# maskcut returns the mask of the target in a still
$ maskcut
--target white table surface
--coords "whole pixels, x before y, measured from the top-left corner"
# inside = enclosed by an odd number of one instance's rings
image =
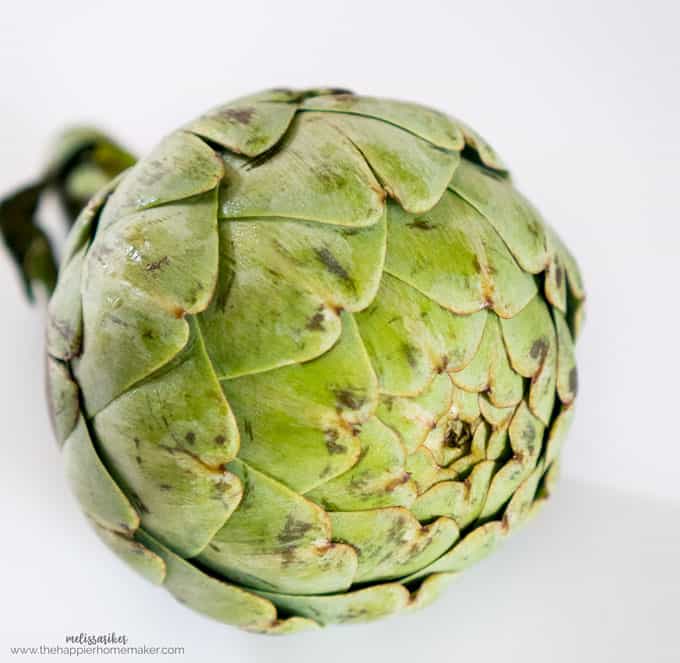
[[[92,535],[67,490],[58,453],[49,431],[43,400],[41,314],[24,303],[7,258],[0,255],[0,351],[3,455],[0,486],[3,555],[0,567],[0,660],[6,660],[10,646],[62,643],[66,633],[118,631],[137,644],[185,646],[186,655],[166,660],[217,661],[401,661],[680,662],[680,600],[679,287],[680,59],[676,2],[434,2],[210,2],[199,0],[179,4],[120,0],[115,3],[22,1],[5,7],[0,28],[0,69],[3,81],[0,108],[0,192],[36,173],[48,138],[67,122],[97,121],[142,153],[158,138],[204,109],[241,94],[268,86],[334,84],[377,95],[403,97],[440,107],[470,122],[491,140],[511,166],[517,182],[568,242],[582,265],[589,296],[588,321],[578,349],[581,388],[576,422],[564,451],[562,485],[542,514],[493,556],[462,576],[439,602],[421,613],[365,626],[337,628],[286,639],[256,638],[193,614],[126,570]]]

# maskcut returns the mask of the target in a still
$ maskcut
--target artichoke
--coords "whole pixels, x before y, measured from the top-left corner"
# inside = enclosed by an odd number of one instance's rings
[[[576,263],[562,242],[515,187],[494,149],[468,125],[427,107],[329,89],[294,91],[277,88],[222,105],[164,138],[149,156],[136,162],[120,147],[94,131],[71,133],[44,178],[2,203],[0,222],[27,282],[54,282],[50,243],[32,219],[41,193],[56,189],[71,214],[103,183],[79,214],[67,241],[47,313],[48,389],[54,426],[72,488],[98,535],[123,561],[194,609],[223,622],[256,632],[287,633],[337,622],[365,621],[425,605],[464,568],[488,554],[543,503],[550,491],[577,390],[574,342],[582,317],[584,291]]]

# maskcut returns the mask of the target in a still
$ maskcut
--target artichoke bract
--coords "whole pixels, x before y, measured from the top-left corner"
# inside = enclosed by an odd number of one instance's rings
[[[119,557],[189,606],[220,621],[258,632],[287,633],[337,622],[365,621],[425,605],[461,570],[488,554],[534,511],[549,494],[562,442],[571,422],[577,385],[573,343],[582,318],[583,286],[575,261],[552,229],[515,187],[495,151],[472,128],[444,114],[419,105],[324,90],[269,90],[216,108],[163,139],[151,153],[105,185],[84,207],[70,233],[49,307],[47,337],[49,389],[54,423],[72,488],[99,536]]]

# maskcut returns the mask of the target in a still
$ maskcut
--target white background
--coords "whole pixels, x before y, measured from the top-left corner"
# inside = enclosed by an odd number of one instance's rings
[[[0,351],[3,455],[0,488],[2,531],[0,660],[8,656],[8,646],[62,643],[65,633],[119,631],[136,644],[184,645],[189,661],[383,660],[680,661],[677,625],[680,597],[679,285],[680,63],[679,12],[674,1],[538,2],[255,2],[75,2],[13,2],[4,8],[0,28],[0,192],[20,184],[38,171],[48,139],[65,124],[95,121],[142,154],[161,136],[212,105],[264,87],[330,84],[369,94],[406,98],[447,110],[475,126],[501,152],[519,184],[561,234],[581,263],[589,293],[588,320],[578,348],[581,387],[577,419],[564,453],[563,482],[553,505],[495,556],[468,572],[438,604],[415,616],[284,639],[249,636],[186,611],[164,593],[132,575],[94,539],[67,490],[46,417],[43,398],[41,313],[25,304],[7,257],[0,256]]]

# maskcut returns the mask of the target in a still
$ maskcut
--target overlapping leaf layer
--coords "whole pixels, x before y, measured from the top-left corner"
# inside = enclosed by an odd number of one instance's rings
[[[223,105],[167,137],[153,152],[92,200],[73,229],[50,310],[48,337],[50,389],[55,421],[73,488],[101,538],[133,567],[192,607],[222,621],[255,631],[284,633],[330,623],[368,620],[425,604],[459,571],[488,553],[544,499],[571,416],[577,383],[572,342],[579,327],[584,293],[575,261],[526,199],[519,194],[492,148],[465,124],[425,107],[329,90],[275,90]]]

